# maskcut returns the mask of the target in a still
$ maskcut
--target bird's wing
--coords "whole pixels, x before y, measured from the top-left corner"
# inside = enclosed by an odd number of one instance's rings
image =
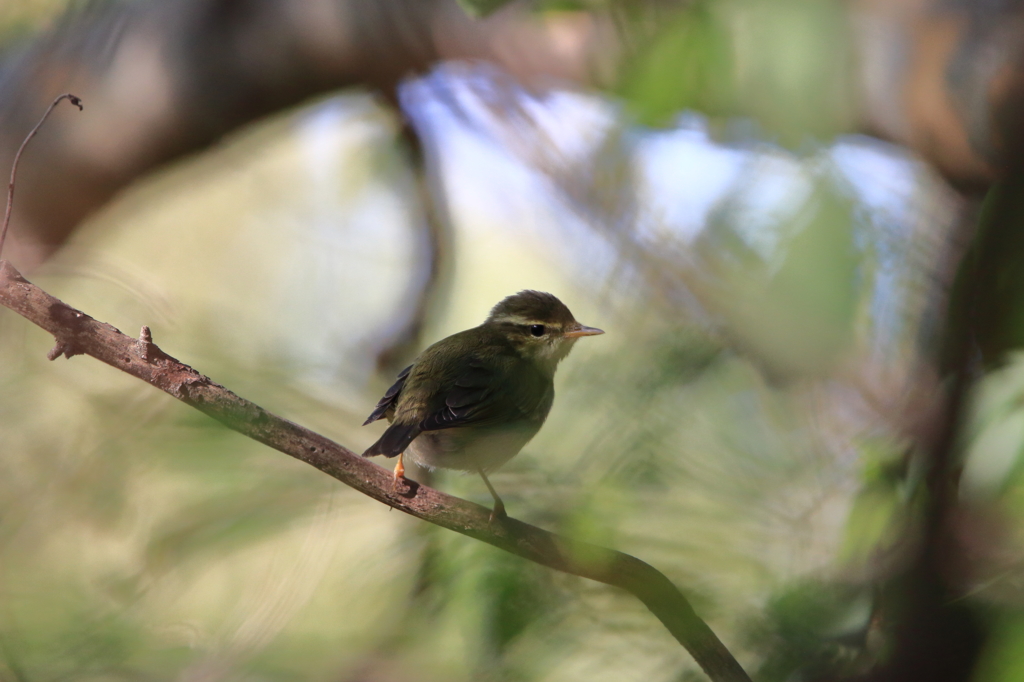
[[[492,420],[507,419],[517,416],[514,400],[508,400],[505,392],[495,393],[505,378],[504,367],[489,368],[482,364],[470,363],[469,367],[449,386],[433,396],[432,405],[427,405],[415,399],[416,391],[415,376],[410,387],[410,394],[405,397],[406,402],[382,436],[362,454],[366,457],[381,455],[393,457],[403,452],[421,432],[460,427]],[[402,378],[383,398],[368,421],[372,421],[375,415],[383,415],[396,399],[406,378]],[[389,397],[393,389],[395,394]]]
[[[544,387],[536,387],[536,382],[543,381],[532,369],[517,363],[484,363],[471,362],[468,368],[445,393],[443,405],[428,414],[418,426],[423,431],[437,430],[465,426],[489,421],[510,420],[531,414],[544,396]],[[517,369],[526,374],[521,376],[511,376]]]
[[[405,384],[413,365],[410,365],[400,372],[395,383],[390,387],[379,401],[375,408],[363,424],[364,426],[385,417],[388,410],[392,408],[398,399],[399,395]]]

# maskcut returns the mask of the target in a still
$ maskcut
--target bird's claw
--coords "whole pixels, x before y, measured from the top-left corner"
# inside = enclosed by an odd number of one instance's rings
[[[494,506],[489,517],[489,523],[493,524],[496,520],[503,521],[508,518],[508,516],[503,503],[499,501]]]
[[[404,458],[404,453],[400,453],[393,473],[393,483],[392,488],[393,492],[397,492],[399,489],[399,480],[406,482],[405,475],[405,469],[403,460]]]

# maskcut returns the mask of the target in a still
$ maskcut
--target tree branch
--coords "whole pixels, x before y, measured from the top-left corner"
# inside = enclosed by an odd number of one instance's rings
[[[0,303],[54,335],[56,343],[48,358],[86,354],[149,383],[242,434],[307,463],[368,496],[400,511],[491,545],[550,568],[621,588],[639,598],[661,621],[714,682],[751,682],[742,667],[666,576],[639,559],[617,551],[575,541],[513,519],[490,522],[487,508],[410,481],[406,489],[394,489],[391,473],[325,437],[279,417],[246,400],[157,348],[146,326],[136,341],[108,324],[100,322],[58,300],[24,279],[8,261],[0,261]]]

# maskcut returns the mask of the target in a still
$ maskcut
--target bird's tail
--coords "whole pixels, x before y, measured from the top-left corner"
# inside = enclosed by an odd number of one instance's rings
[[[395,423],[390,426],[378,440],[363,453],[364,457],[383,455],[387,457],[394,457],[404,452],[411,442],[422,432],[419,424],[405,424]]]

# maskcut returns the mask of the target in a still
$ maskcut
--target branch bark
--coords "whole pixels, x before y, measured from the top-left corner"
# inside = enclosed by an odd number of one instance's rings
[[[53,297],[26,280],[8,261],[0,261],[0,303],[54,335],[56,344],[47,357],[88,355],[153,385],[238,432],[311,465],[377,501],[421,519],[491,545],[550,568],[624,589],[642,601],[694,658],[714,682],[751,682],[745,671],[670,580],[652,566],[632,556],[584,542],[575,541],[511,518],[491,523],[489,509],[411,481],[406,489],[394,489],[391,473],[325,437],[275,415],[246,400],[163,352],[154,343],[146,326],[137,340]]]

